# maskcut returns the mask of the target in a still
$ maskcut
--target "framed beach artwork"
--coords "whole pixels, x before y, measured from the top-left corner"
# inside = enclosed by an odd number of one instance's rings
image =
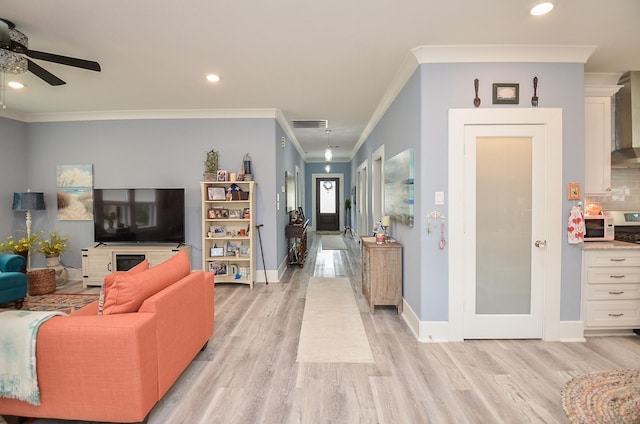
[[[413,227],[414,223],[414,162],[413,147],[396,155],[385,161],[384,170],[385,190],[384,194],[385,200],[385,215],[389,215],[396,222]]]
[[[92,164],[86,165],[57,165],[56,182],[57,190],[57,204],[58,208],[57,215],[58,220],[93,220],[93,177]]]

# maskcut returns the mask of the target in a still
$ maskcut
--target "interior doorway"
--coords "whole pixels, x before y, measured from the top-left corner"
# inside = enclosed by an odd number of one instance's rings
[[[344,220],[343,214],[341,211],[344,204],[344,177],[342,173],[315,173],[311,175],[311,202],[312,202],[309,215],[307,214],[309,218],[312,218],[310,229],[317,231],[318,219],[317,214],[319,206],[318,197],[318,187],[319,185],[318,180],[333,179],[337,179],[337,196],[338,196],[336,205],[338,213],[338,225],[337,230],[341,230]]]
[[[448,261],[449,309],[449,341],[461,341],[467,338],[511,338],[532,337],[547,340],[560,340],[560,314],[562,235],[564,227],[562,212],[562,109],[525,109],[453,109],[449,111],[449,191],[448,226],[450,239]],[[475,198],[467,198],[472,193],[476,193],[476,170],[468,168],[476,158],[474,152],[469,152],[469,142],[476,143],[479,137],[486,137],[489,142],[495,137],[516,137],[533,146],[530,177],[541,183],[543,187],[537,187],[537,182],[530,182],[532,207],[528,213],[525,207],[521,210],[531,215],[529,235],[521,246],[531,254],[521,263],[519,272],[527,272],[533,288],[528,294],[529,312],[541,314],[541,331],[534,329],[534,335],[527,335],[528,330],[513,325],[494,310],[484,309],[473,318],[464,314],[468,308],[477,308],[476,300],[466,296],[470,287],[474,287],[479,271],[477,252],[480,233],[489,227],[484,225],[487,219],[499,221],[495,213],[480,221]],[[485,329],[473,328],[475,323],[470,322],[478,315],[487,315],[483,319],[503,318],[494,323],[484,322]],[[517,314],[525,318],[529,313],[525,310]],[[486,127],[490,132],[479,134]],[[476,263],[469,267],[469,258]],[[518,209],[517,205],[505,209]],[[510,195],[511,200],[519,195]],[[536,197],[543,192],[543,198]]]
[[[316,231],[340,231],[340,205],[339,201],[340,197],[339,182],[339,178],[317,178],[315,191],[316,195]]]
[[[368,220],[368,191],[367,193],[368,185],[368,177],[367,162],[366,160],[356,169],[356,177],[357,181],[356,186],[356,205],[357,233],[361,236],[369,235],[370,231]]]

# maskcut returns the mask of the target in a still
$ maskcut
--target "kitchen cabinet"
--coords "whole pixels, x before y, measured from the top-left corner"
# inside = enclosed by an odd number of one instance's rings
[[[377,244],[374,237],[361,237],[362,259],[362,291],[370,306],[370,312],[373,313],[376,305],[392,305],[397,307],[398,314],[402,314],[403,307],[402,292],[402,245],[395,241]]]
[[[585,86],[585,171],[584,194],[589,195],[611,195],[611,161],[612,139],[612,96],[618,91],[621,86],[615,85],[595,85],[593,86]]]
[[[599,250],[583,250],[582,293],[582,302],[583,318],[585,333],[600,334],[625,334],[636,328],[640,328],[640,249],[601,249]]]

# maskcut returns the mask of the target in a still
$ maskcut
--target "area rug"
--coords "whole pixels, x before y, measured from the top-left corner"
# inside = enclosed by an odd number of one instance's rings
[[[58,310],[68,313],[83,307],[99,298],[99,294],[70,294],[55,293],[51,294],[36,296],[27,296],[22,309],[33,311],[54,311]],[[4,304],[0,304],[0,311],[11,309],[15,309],[15,302],[9,302]]]
[[[615,423],[619,424],[628,423],[640,423],[640,368],[631,370],[615,370],[596,372],[574,377],[562,388],[562,406],[571,423]]]
[[[297,356],[297,362],[327,363],[374,363],[373,356],[360,314],[349,279],[345,278],[325,278],[311,277],[308,286]]]
[[[347,250],[347,247],[343,239],[343,235],[323,235],[321,238],[322,250]]]

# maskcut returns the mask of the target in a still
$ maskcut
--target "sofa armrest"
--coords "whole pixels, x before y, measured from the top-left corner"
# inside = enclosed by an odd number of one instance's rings
[[[81,316],[55,317],[42,324],[38,332],[36,348],[38,380],[41,394],[41,405],[37,406],[11,399],[0,398],[0,413],[10,415],[96,421],[129,422],[142,421],[157,401],[158,380],[157,369],[156,320],[154,314],[142,313],[132,313],[103,316]]]
[[[21,268],[25,263],[25,258],[22,256],[14,254],[0,254],[0,272],[20,272]]]
[[[159,387],[158,398],[164,395],[207,342],[213,333],[214,312],[213,308],[214,298],[212,274],[201,271],[193,271],[188,275],[146,300],[139,311],[154,313],[158,320],[157,330]]]

